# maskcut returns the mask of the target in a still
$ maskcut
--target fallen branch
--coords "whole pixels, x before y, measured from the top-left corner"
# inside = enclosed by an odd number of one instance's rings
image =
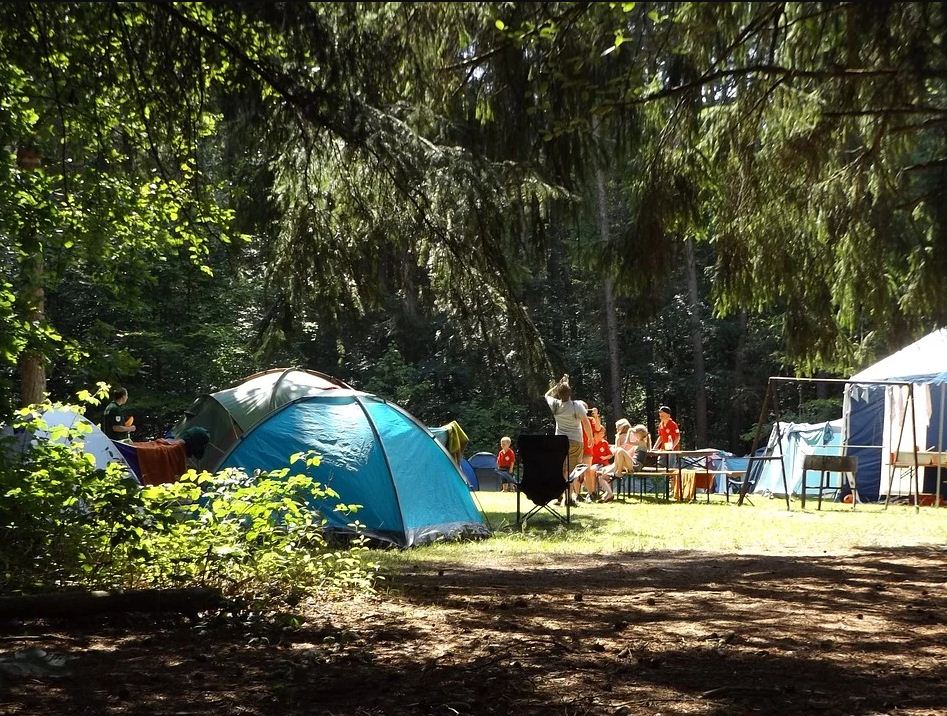
[[[781,691],[778,687],[756,686],[734,684],[732,685],[725,685],[708,690],[701,693],[699,698],[707,698],[728,692],[749,692],[753,693],[764,692],[777,692]]]
[[[8,597],[0,597],[0,619],[21,618],[72,617],[93,614],[128,612],[172,612],[193,613],[217,606],[222,603],[222,596],[218,590],[201,588],[160,590],[156,589],[121,592],[100,591],[69,593],[55,593]]]

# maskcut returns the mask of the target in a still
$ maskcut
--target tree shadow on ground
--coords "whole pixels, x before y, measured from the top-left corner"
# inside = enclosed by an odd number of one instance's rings
[[[4,650],[40,647],[76,655],[71,677],[55,682],[12,681],[0,701],[0,713],[15,713],[476,714],[668,714],[813,713],[827,714],[942,713],[947,709],[947,628],[942,549],[908,547],[896,549],[869,549],[843,556],[798,557],[688,553],[622,553],[604,556],[531,555],[529,563],[512,559],[482,567],[441,562],[406,566],[391,576],[384,595],[309,605],[304,627],[259,638],[238,629],[206,630],[180,619],[118,618],[73,623],[10,624],[0,645]]]

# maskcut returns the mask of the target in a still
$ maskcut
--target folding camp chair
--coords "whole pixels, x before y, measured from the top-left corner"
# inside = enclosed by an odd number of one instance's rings
[[[545,509],[566,525],[570,522],[570,514],[571,494],[566,501],[566,512],[565,516],[551,507],[549,503],[561,497],[568,488],[570,483],[563,475],[563,464],[568,456],[569,444],[567,436],[561,435],[520,435],[517,441],[517,463],[522,471],[517,491],[517,527],[521,526],[532,516]],[[535,506],[521,516],[520,497],[523,493]]]

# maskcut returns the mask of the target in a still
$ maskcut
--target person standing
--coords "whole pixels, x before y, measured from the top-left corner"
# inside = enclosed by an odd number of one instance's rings
[[[515,454],[511,447],[512,442],[510,437],[505,436],[500,439],[500,450],[497,456],[497,469],[506,475],[501,484],[501,491],[506,492],[510,491],[513,483],[513,479],[512,475],[515,464]]]
[[[556,426],[555,435],[565,435],[569,441],[569,450],[566,460],[563,465],[563,475],[565,479],[582,460],[584,450],[583,441],[583,421],[587,423],[587,414],[584,406],[577,401],[572,400],[572,392],[569,382],[569,377],[566,373],[562,378],[549,389],[544,396],[555,421]],[[567,490],[566,499],[572,499]]]
[[[662,405],[658,410],[659,424],[657,428],[657,435],[652,449],[670,451],[679,449],[680,439],[680,432],[677,423],[673,420],[668,406]],[[676,456],[667,455],[663,457],[664,467],[668,470],[677,466],[677,460]]]
[[[672,418],[669,406],[661,405],[658,410],[659,424],[657,430],[657,437],[652,449],[661,450],[675,450],[679,449],[680,441],[680,432],[677,424]]]
[[[111,399],[103,412],[102,425],[103,432],[110,438],[117,441],[130,440],[130,436],[136,429],[130,416],[126,416],[126,411],[124,407],[128,399],[128,392],[124,387],[119,387],[112,392]]]

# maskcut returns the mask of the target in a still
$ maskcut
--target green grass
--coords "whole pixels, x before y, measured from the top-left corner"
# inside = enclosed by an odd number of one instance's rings
[[[849,505],[823,502],[821,512],[815,510],[815,501],[807,501],[805,512],[794,499],[788,512],[784,500],[752,496],[753,505],[736,506],[734,497],[729,504],[715,495],[709,505],[700,494],[697,503],[687,504],[633,500],[603,504],[583,504],[572,510],[572,523],[568,527],[560,525],[547,513],[532,518],[522,532],[515,525],[516,494],[512,493],[474,493],[496,533],[488,540],[434,544],[410,550],[385,552],[379,560],[384,564],[406,564],[429,561],[480,564],[503,561],[506,556],[580,555],[677,550],[696,550],[729,554],[740,553],[817,555],[842,552],[861,547],[888,547],[929,544],[941,546],[947,543],[947,508],[922,507],[919,513],[909,506],[858,505],[854,512]],[[522,505],[532,506],[524,496]]]

